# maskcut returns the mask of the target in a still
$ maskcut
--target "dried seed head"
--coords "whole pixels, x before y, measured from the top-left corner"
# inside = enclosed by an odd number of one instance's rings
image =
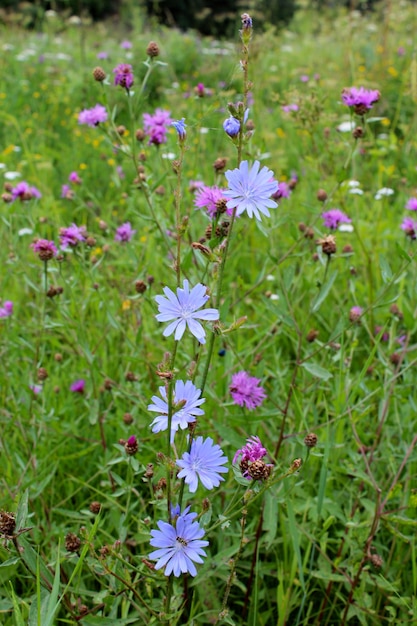
[[[97,501],[94,501],[90,503],[89,509],[93,514],[97,514],[100,512],[101,508],[101,503]]]
[[[349,244],[347,244],[343,247],[342,252],[345,254],[349,254],[353,253],[353,247]]]
[[[379,569],[380,568],[381,568],[383,564],[383,560],[381,556],[375,553],[370,556],[369,559],[373,566]]]
[[[311,343],[315,341],[317,338],[319,334],[319,331],[315,329],[310,329],[306,336],[307,341]]]
[[[401,355],[398,353],[395,352],[391,354],[389,358],[391,363],[396,366],[400,363],[401,359]]]
[[[141,142],[145,140],[146,135],[143,129],[137,129],[135,133],[136,140]]]
[[[317,192],[317,198],[320,202],[324,202],[326,201],[328,197],[327,192],[323,189],[319,189]]]
[[[223,157],[220,157],[216,159],[213,164],[214,170],[218,173],[222,172],[226,166],[227,162],[227,158]]]
[[[358,139],[364,136],[364,130],[362,127],[358,126],[352,132],[352,136],[356,139]]]
[[[323,238],[318,240],[316,244],[321,245],[323,253],[327,255],[328,256],[330,256],[336,252],[336,241],[334,236],[332,235],[327,235],[327,236]]]
[[[265,480],[270,477],[272,467],[261,460],[257,460],[248,464],[247,473],[252,479],[257,480]]]
[[[48,377],[48,373],[46,369],[42,367],[38,369],[37,373],[37,377],[39,381],[42,381],[47,379]]]
[[[63,359],[63,355],[60,353],[56,353],[54,356],[54,360],[57,362],[61,362]]]
[[[167,486],[167,483],[165,478],[161,478],[157,483],[155,489],[157,491],[165,491]]]
[[[318,438],[316,434],[314,433],[310,433],[306,435],[304,439],[304,444],[309,448],[315,447],[317,444]]]
[[[68,533],[65,538],[65,546],[67,551],[72,552],[78,552],[81,546],[81,540],[78,536],[73,533]]]
[[[144,476],[149,479],[153,477],[154,473],[154,466],[152,463],[148,463],[150,464],[147,464]]]
[[[106,74],[104,70],[99,66],[97,66],[93,71],[93,75],[94,79],[98,82],[103,82],[105,79],[106,78]]]
[[[137,376],[132,371],[128,371],[125,376],[126,381],[131,382],[133,382],[137,380]]]
[[[11,193],[5,192],[2,195],[2,200],[6,203],[10,203],[13,201],[13,197]]]
[[[397,304],[392,304],[390,308],[390,313],[395,316],[399,318],[401,321],[403,318],[403,314],[399,308]]]
[[[314,230],[312,227],[308,227],[305,229],[304,236],[307,239],[313,239],[314,237]]]
[[[159,55],[160,51],[159,47],[157,43],[153,41],[150,41],[147,47],[146,52],[147,55],[152,58],[156,57]]]
[[[135,283],[135,289],[137,293],[141,294],[145,292],[147,288],[147,286],[145,282],[141,280],[137,280]]]
[[[133,423],[133,416],[129,413],[125,413],[123,416],[123,422],[127,425],[129,425]]]
[[[15,529],[16,525],[15,516],[12,512],[0,511],[0,535],[4,536],[9,537],[13,536]]]

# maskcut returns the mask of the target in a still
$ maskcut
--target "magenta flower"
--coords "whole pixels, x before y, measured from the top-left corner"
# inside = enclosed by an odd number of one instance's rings
[[[352,108],[356,114],[363,115],[372,108],[373,104],[379,101],[380,97],[380,92],[377,90],[367,90],[362,87],[358,88],[352,87],[343,89],[342,94],[342,100],[344,104]]]
[[[197,85],[195,88],[195,92],[198,97],[204,97],[206,94],[207,96],[207,91],[205,88],[204,84],[200,82]]]
[[[68,178],[69,182],[73,183],[74,184],[80,184],[82,183],[82,179],[79,176],[77,172],[73,171],[74,172],[71,172]]]
[[[263,457],[267,455],[267,450],[262,444],[258,436],[253,436],[248,438],[245,446],[244,446],[235,453],[233,460],[233,464],[235,464],[240,456],[241,456],[240,462],[244,461],[249,462],[254,462],[263,459]]]
[[[299,106],[297,104],[293,103],[293,104],[286,105],[282,105],[281,108],[285,113],[297,112],[299,110]]]
[[[85,109],[79,113],[78,120],[79,124],[85,124],[94,127],[101,123],[105,122],[108,117],[107,112],[105,107],[99,104],[98,104],[90,109]]]
[[[97,59],[101,60],[105,60],[108,59],[109,56],[107,52],[103,51],[102,51],[98,53],[97,54]]]
[[[125,40],[121,42],[120,47],[123,49],[128,50],[132,49],[132,44],[129,40]]]
[[[405,206],[406,209],[414,211],[417,211],[417,198],[413,197],[411,197],[407,202]]]
[[[263,400],[266,398],[266,394],[263,388],[258,384],[261,382],[259,378],[251,377],[246,371],[241,371],[232,375],[232,380],[229,389],[233,399],[234,403],[240,406],[244,406],[250,410],[254,409],[262,404]]]
[[[129,242],[132,238],[132,237],[137,231],[132,229],[130,222],[127,222],[117,228],[114,240],[123,243]]]
[[[291,191],[290,187],[289,187],[288,183],[284,182],[279,182],[278,185],[278,189],[271,197],[275,200],[279,200],[283,198],[287,198],[290,197]]]
[[[54,242],[44,239],[39,239],[30,245],[31,247],[36,254],[38,254],[40,260],[44,261],[48,261],[57,256],[58,251]]]
[[[70,227],[64,228],[60,228],[59,233],[61,248],[76,247],[80,241],[81,242],[85,241],[86,237],[86,227],[84,226],[79,227],[73,223]]]
[[[408,236],[413,240],[415,240],[417,236],[417,221],[416,221],[409,217],[405,217],[401,225],[401,228],[405,233]]]
[[[26,181],[21,181],[13,188],[11,192],[12,196],[12,200],[14,201],[18,199],[22,201],[26,201],[30,200],[34,198],[41,198],[42,196],[39,190],[35,187],[29,185]]]
[[[115,74],[114,80],[114,84],[118,85],[129,90],[133,86],[134,80],[132,66],[129,64],[120,64],[113,69],[113,73]]]
[[[195,197],[194,204],[196,208],[205,208],[210,218],[215,217],[218,213],[218,208],[217,203],[220,201],[227,201],[223,193],[223,190],[216,186],[212,186],[212,187],[204,185],[198,189]],[[232,214],[233,209],[227,209],[226,211],[228,215]]]
[[[351,219],[344,213],[340,209],[335,208],[321,214],[324,221],[324,226],[332,230],[336,230],[341,223],[351,223]]]
[[[167,132],[169,127],[173,121],[170,117],[170,112],[159,108],[158,107],[153,115],[147,113],[143,114],[144,129],[145,133],[149,138],[148,144],[159,145],[166,142],[167,138]]]
[[[11,316],[13,312],[13,302],[11,301],[4,301],[3,306],[0,307],[0,318],[6,318]]]
[[[70,390],[71,392],[83,394],[85,390],[85,380],[83,379],[79,379],[75,381],[70,385]]]
[[[349,314],[349,320],[353,323],[358,322],[363,313],[363,311],[362,307],[358,306],[354,306],[350,309]]]
[[[36,395],[38,395],[42,390],[42,386],[34,384],[30,384],[29,387],[32,392]]]
[[[74,193],[70,186],[66,184],[63,184],[61,188],[61,198],[70,199],[71,199],[74,197]]]

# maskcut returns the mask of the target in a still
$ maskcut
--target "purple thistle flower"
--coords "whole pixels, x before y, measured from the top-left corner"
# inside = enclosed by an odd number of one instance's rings
[[[70,199],[71,199],[74,197],[74,193],[70,186],[66,184],[63,184],[61,188],[61,198]]]
[[[267,450],[262,444],[258,436],[253,436],[248,438],[245,446],[244,446],[235,453],[233,460],[233,464],[235,464],[241,455],[240,463],[244,462],[252,463],[256,461],[261,460],[267,455]]]
[[[408,236],[413,240],[415,240],[417,236],[417,221],[416,221],[409,217],[405,217],[401,225],[401,228],[405,233]]]
[[[231,115],[230,117],[223,122],[223,128],[227,135],[231,137],[235,137],[239,134],[240,128],[240,121]]]
[[[190,452],[185,452],[180,460],[176,460],[176,465],[183,469],[178,473],[178,478],[184,478],[190,492],[194,493],[197,489],[199,478],[205,488],[209,490],[219,486],[220,482],[225,479],[219,474],[228,472],[228,468],[223,467],[228,461],[227,457],[223,453],[219,445],[214,444],[213,440],[209,437],[203,441],[203,437],[200,436],[192,442]]]
[[[74,171],[70,173],[68,179],[70,183],[76,184],[80,184],[82,183],[82,179],[79,176],[77,172]]]
[[[121,42],[120,47],[123,49],[128,50],[132,49],[132,44],[129,40],[125,40]]]
[[[181,573],[188,573],[194,577],[197,573],[194,563],[203,563],[202,557],[207,556],[203,548],[209,545],[208,541],[201,539],[204,535],[204,530],[200,526],[198,522],[192,521],[197,515],[188,513],[189,507],[187,507],[182,515],[177,518],[175,524],[176,525],[161,521],[157,522],[159,530],[151,530],[152,539],[150,541],[151,546],[159,548],[149,554],[149,558],[157,561],[154,569],[158,570],[165,567],[164,574],[169,577],[172,573],[175,577],[179,577]]]
[[[75,381],[70,385],[70,391],[73,392],[83,394],[85,390],[85,380],[83,379],[79,379]]]
[[[107,112],[105,107],[97,103],[95,106],[89,109],[85,109],[79,113],[78,120],[79,124],[86,124],[92,127],[94,127],[101,123],[105,122],[108,118]]]
[[[64,228],[60,228],[59,232],[60,242],[62,248],[75,247],[78,245],[78,242],[83,242],[86,238],[86,227],[82,226],[78,227],[74,222],[70,227]]]
[[[305,83],[309,82],[310,78],[308,75],[304,74],[300,76],[300,81],[304,83]]]
[[[0,307],[0,317],[1,319],[6,318],[11,316],[13,312],[13,303],[14,302],[6,300],[8,301],[4,301],[3,306]]]
[[[389,339],[389,332],[383,332],[382,333],[384,327],[379,325],[376,325],[374,331],[374,335],[377,336],[382,332],[381,337],[380,338],[382,342],[387,342]]]
[[[324,221],[324,226],[332,230],[336,230],[341,223],[351,223],[352,220],[344,213],[340,209],[335,208],[321,214]]]
[[[97,54],[97,59],[101,60],[105,60],[108,59],[109,56],[107,52],[103,51],[102,51],[98,53]]]
[[[32,392],[36,395],[38,395],[42,390],[42,386],[34,384],[30,384],[29,387]]]
[[[231,383],[229,387],[234,403],[240,406],[245,406],[250,410],[251,410],[261,405],[266,396],[264,389],[258,384],[262,381],[255,377],[251,377],[246,371],[240,371],[240,372],[233,374]]]
[[[342,100],[344,104],[352,108],[357,115],[364,115],[367,111],[371,109],[374,103],[379,101],[380,97],[380,92],[377,90],[367,90],[363,87],[358,88],[354,87],[349,88],[342,89]]]
[[[297,112],[299,110],[299,106],[297,104],[293,103],[293,104],[286,105],[282,105],[281,108],[285,113]]]
[[[363,312],[363,308],[359,306],[352,306],[349,312],[349,318],[350,322],[354,323],[358,322]]]
[[[167,287],[163,289],[165,296],[158,295],[154,298],[158,304],[159,314],[156,315],[156,319],[160,322],[171,322],[165,329],[163,333],[165,337],[170,336],[175,330],[175,341],[181,339],[187,326],[192,334],[200,343],[205,344],[205,331],[201,324],[196,320],[202,320],[215,321],[219,319],[219,313],[217,309],[210,308],[199,311],[205,304],[209,298],[206,292],[206,287],[200,283],[194,286],[190,292],[189,288],[189,284],[188,280],[184,279],[183,284],[183,288],[177,287],[177,294]]]
[[[212,218],[217,215],[218,211],[217,203],[222,200],[227,201],[223,193],[223,190],[216,186],[208,186],[202,185],[197,191],[194,202],[195,208],[205,208],[209,217]],[[230,215],[232,214],[232,209],[227,209],[226,213]]]
[[[185,141],[186,137],[186,131],[185,129],[187,125],[185,123],[185,117],[180,120],[172,121],[170,125],[174,127],[177,131],[180,142],[181,142]]]
[[[406,209],[414,211],[417,211],[417,198],[413,197],[411,197],[407,202],[405,206]]]
[[[132,237],[137,231],[133,229],[132,228],[130,222],[127,222],[117,228],[116,233],[114,238],[115,240],[124,243],[129,242],[132,238]]]
[[[195,422],[197,416],[201,416],[205,412],[199,407],[206,401],[201,396],[201,390],[196,388],[194,384],[190,381],[185,381],[177,380],[173,392],[173,410],[171,426],[171,442],[173,442],[175,434],[180,427],[183,431],[189,424]],[[168,429],[168,404],[167,389],[164,385],[159,388],[160,397],[156,396],[152,396],[152,400],[153,404],[148,405],[148,411],[160,413],[153,421],[151,425],[153,433],[157,433]]]
[[[115,73],[114,82],[115,86],[119,85],[124,88],[128,90],[133,86],[134,80],[133,72],[131,64],[118,64],[113,70],[114,75]]]
[[[30,245],[31,247],[36,254],[38,254],[39,258],[43,261],[48,261],[57,256],[58,251],[54,242],[44,239],[39,239]]]
[[[41,198],[42,196],[39,190],[35,187],[30,185],[25,181],[21,181],[13,188],[11,192],[12,196],[12,201],[18,199],[22,201],[26,201],[30,200],[34,198]]]
[[[167,138],[167,131],[169,126],[173,121],[170,117],[170,112],[159,108],[158,107],[153,115],[147,113],[143,114],[144,129],[145,133],[149,138],[148,144],[159,145],[166,142]]]
[[[255,161],[253,166],[249,169],[248,161],[243,161],[238,168],[226,171],[225,175],[228,182],[228,188],[222,193],[228,198],[227,207],[232,209],[236,208],[236,214],[241,215],[245,210],[250,218],[254,215],[260,222],[262,218],[261,215],[271,216],[268,209],[277,207],[277,203],[271,199],[271,195],[275,193],[278,188],[278,184],[274,178],[273,172],[264,166],[259,172],[260,165],[259,161]]]
[[[291,190],[289,185],[285,182],[279,182],[277,191],[271,196],[274,200],[279,200],[283,198],[289,198],[291,194]]]

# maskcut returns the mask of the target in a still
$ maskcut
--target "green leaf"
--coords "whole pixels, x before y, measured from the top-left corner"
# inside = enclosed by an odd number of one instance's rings
[[[328,295],[336,279],[338,272],[334,271],[329,277],[327,281],[322,286],[319,293],[313,303],[312,308],[312,312],[316,312],[324,301]]]
[[[333,377],[333,374],[324,368],[314,363],[305,362],[300,365],[306,370],[313,376],[321,379],[326,381]]]
[[[28,503],[29,493],[27,488],[21,498],[17,509],[16,518],[16,530],[18,531],[26,526],[26,522],[28,513]]]
[[[393,276],[391,268],[386,258],[381,255],[380,255],[379,259],[382,279],[384,283],[390,283],[392,280],[392,276]]]

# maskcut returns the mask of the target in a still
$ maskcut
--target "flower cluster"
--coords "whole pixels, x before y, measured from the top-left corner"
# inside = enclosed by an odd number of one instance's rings
[[[13,303],[14,302],[6,300],[8,301],[4,301],[2,306],[0,306],[0,319],[2,318],[6,318],[11,316],[13,312]]]
[[[149,137],[148,144],[160,145],[167,142],[167,132],[169,127],[173,121],[170,116],[170,112],[159,108],[158,107],[153,115],[147,113],[143,114],[143,121],[145,134]]]

